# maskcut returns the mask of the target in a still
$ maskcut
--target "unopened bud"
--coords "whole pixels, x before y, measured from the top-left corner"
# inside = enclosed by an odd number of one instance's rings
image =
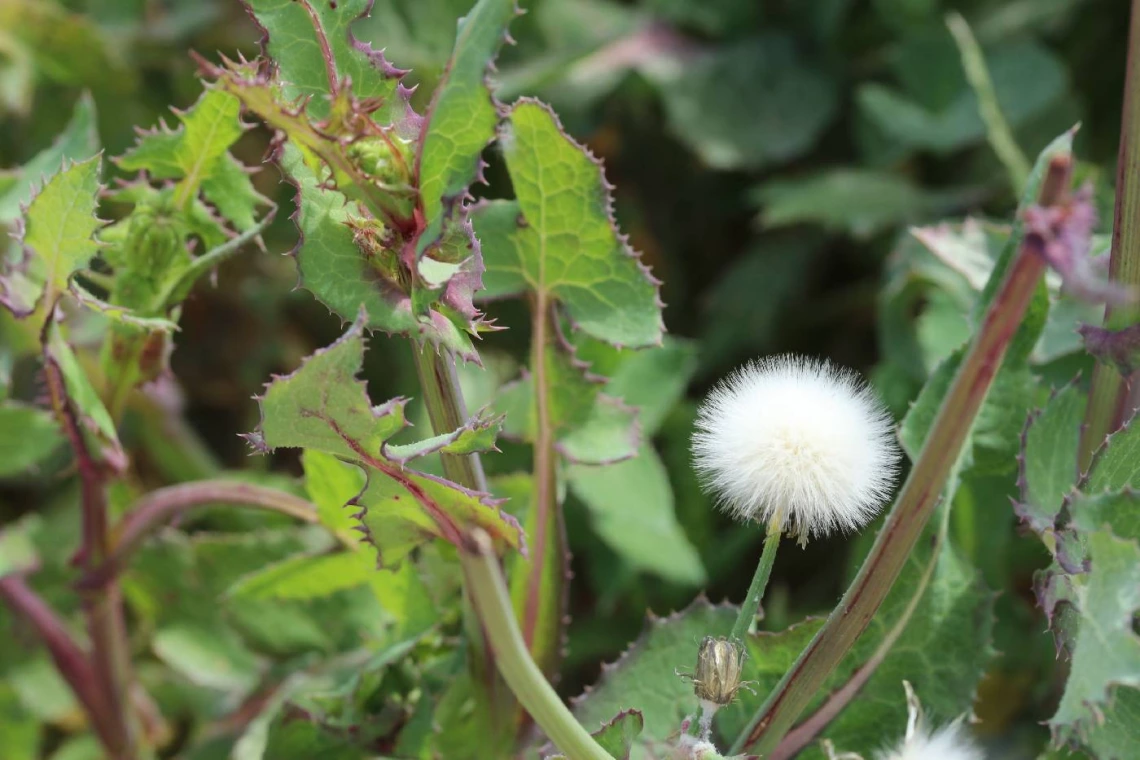
[[[694,691],[698,698],[721,706],[729,704],[734,698],[742,684],[741,679],[744,651],[741,645],[724,637],[705,637],[700,644],[695,672],[693,677]]]

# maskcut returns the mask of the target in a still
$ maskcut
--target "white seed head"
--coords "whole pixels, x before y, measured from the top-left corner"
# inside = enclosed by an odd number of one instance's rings
[[[904,740],[900,746],[889,751],[876,754],[876,760],[984,760],[984,754],[969,736],[966,728],[960,721],[956,721],[932,733],[920,729],[912,736]]]
[[[694,464],[723,509],[739,519],[780,524],[801,537],[827,534],[835,529],[854,530],[866,524],[889,496],[897,474],[899,454],[889,413],[854,372],[802,356],[784,355],[752,362],[737,370],[710,393],[699,409],[693,441]]]
[[[911,684],[903,681],[908,709],[908,721],[904,738],[899,747],[877,753],[874,760],[984,760],[984,754],[971,738],[961,718],[933,732],[928,730],[920,702]]]

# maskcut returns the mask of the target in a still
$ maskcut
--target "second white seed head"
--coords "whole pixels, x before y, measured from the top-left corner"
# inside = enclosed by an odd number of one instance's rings
[[[868,522],[890,495],[898,470],[899,453],[889,413],[855,373],[821,361],[785,354],[753,362],[741,368],[715,388],[700,407],[693,442],[695,466],[724,509],[739,519],[778,525],[804,538],[826,534],[835,530],[856,530]]]

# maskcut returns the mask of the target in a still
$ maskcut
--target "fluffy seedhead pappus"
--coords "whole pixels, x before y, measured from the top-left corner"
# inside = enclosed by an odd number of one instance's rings
[[[710,393],[699,410],[692,447],[696,467],[709,490],[718,498],[720,507],[738,519],[783,527],[802,538],[824,535],[836,530],[855,530],[867,523],[890,495],[897,474],[899,454],[890,417],[878,399],[855,373],[827,362],[791,354],[757,360],[738,369]]]

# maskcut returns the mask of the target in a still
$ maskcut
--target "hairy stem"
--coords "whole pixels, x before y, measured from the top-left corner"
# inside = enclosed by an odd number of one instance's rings
[[[547,363],[548,350],[555,328],[548,298],[542,290],[535,295],[532,305],[531,366],[533,374],[535,425],[532,504],[526,520],[529,556],[512,570],[520,575],[511,581],[515,608],[520,620],[524,639],[530,652],[549,679],[557,674],[562,641],[561,635],[565,604],[565,582],[548,585],[551,579],[563,580],[565,574],[568,552],[563,518],[558,500],[557,471],[557,453],[555,449],[555,433],[550,406],[550,379]]]
[[[1140,289],[1140,93],[1135,92],[1140,86],[1140,0],[1133,0],[1132,4],[1122,120],[1118,157],[1113,233],[1110,258],[1110,279]],[[1109,434],[1119,428],[1135,408],[1127,380],[1109,363],[1099,360],[1094,368],[1079,453],[1080,470],[1088,469],[1093,453]],[[1140,309],[1134,304],[1110,305],[1106,309],[1104,322],[1106,327],[1118,330],[1140,320]]]
[[[129,712],[130,657],[120,591],[116,583],[109,584],[82,594],[82,605],[86,618],[91,647],[92,669],[107,720],[106,740],[108,752],[113,760],[134,760],[137,753]],[[109,553],[109,539],[104,466],[90,452],[75,411],[66,392],[61,370],[50,355],[45,362],[44,370],[53,406],[57,411],[75,455],[81,483],[82,535],[79,557],[85,570],[90,571],[102,563]]]
[[[88,654],[78,646],[54,612],[19,574],[0,577],[0,598],[12,611],[21,616],[30,624],[46,647],[59,673],[67,683],[84,709],[93,728],[108,751],[113,753],[117,744],[116,718],[109,713]]]
[[[782,532],[781,525],[774,524],[769,526],[760,559],[749,588],[745,600],[740,609],[729,638],[736,641],[744,641],[759,610],[775,559]]]
[[[129,563],[131,556],[149,535],[175,517],[195,508],[219,504],[227,504],[279,512],[309,523],[318,523],[318,511],[310,502],[280,490],[236,481],[218,480],[206,480],[171,486],[156,490],[139,499],[113,531],[112,549],[103,562],[89,571],[82,581],[84,588],[95,588],[106,584],[115,578]],[[353,536],[337,535],[338,539],[350,546],[354,544]]]
[[[736,741],[733,754],[746,750],[764,757],[769,756],[867,626],[889,592],[935,508],[972,425],[1045,270],[1044,260],[1029,238],[1020,247],[967,352],[943,402],[919,456],[867,558],[839,604]],[[1071,158],[1067,155],[1054,158],[1040,192],[1041,205],[1055,205],[1065,194],[1071,172]]]
[[[499,671],[523,706],[550,740],[570,760],[613,760],[610,756],[577,721],[561,700],[530,656],[517,624],[499,563],[491,548],[489,537],[479,530],[471,537],[473,546],[460,552],[470,592],[485,628]]]

